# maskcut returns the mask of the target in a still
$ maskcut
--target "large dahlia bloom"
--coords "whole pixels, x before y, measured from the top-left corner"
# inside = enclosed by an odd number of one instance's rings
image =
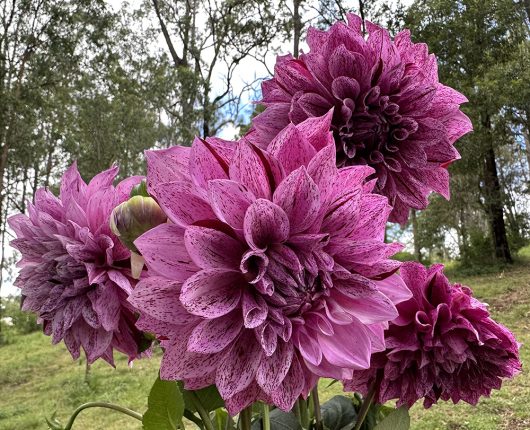
[[[331,128],[336,145],[338,166],[367,165],[373,167],[377,181],[375,192],[387,196],[393,208],[389,221],[404,223],[408,219],[409,208],[424,209],[428,203],[427,196],[432,190],[449,199],[449,177],[446,166],[460,156],[453,145],[456,140],[472,129],[470,121],[459,109],[459,105],[467,101],[462,94],[438,82],[436,56],[429,55],[426,44],[412,44],[409,30],[402,31],[392,40],[387,31],[371,23],[366,23],[369,35],[366,39],[362,35],[360,17],[349,14],[347,24],[341,22],[334,24],[327,32],[309,28],[307,39],[310,51],[296,59],[289,55],[278,58],[273,79],[262,83],[262,103],[267,109],[253,120],[253,129],[247,137],[261,148],[266,148],[277,134],[290,123],[298,124],[307,119],[330,114]]]
[[[21,270],[14,284],[21,289],[23,300],[22,310],[35,312],[43,325],[44,333],[51,336],[54,345],[62,340],[75,360],[80,356],[80,347],[85,351],[89,363],[101,358],[113,365],[113,348],[125,354],[132,360],[138,355],[138,343],[143,336],[135,327],[135,310],[126,300],[135,283],[130,274],[129,252],[109,230],[109,216],[114,207],[128,198],[131,188],[140,181],[141,177],[131,177],[119,183],[115,188],[112,184],[119,168],[114,167],[95,176],[88,185],[81,179],[75,163],[62,176],[59,199],[45,188],[37,190],[34,203],[28,206],[29,216],[21,214],[10,217],[9,224],[17,236],[10,244],[23,255],[17,265]]]
[[[134,242],[146,261],[150,276],[140,282],[129,299],[140,311],[139,328],[156,334],[165,348],[161,369],[162,379],[183,380],[186,388],[195,389],[216,384],[232,415],[259,399],[289,411],[300,394],[306,397],[319,376],[345,378],[355,369],[369,368],[371,352],[384,350],[383,330],[397,315],[395,304],[411,296],[396,273],[399,263],[388,258],[402,247],[383,242],[385,224],[390,208],[385,197],[370,193],[374,183],[364,183],[373,170],[365,166],[356,166],[339,171],[336,167],[334,144],[327,145],[329,132],[318,127],[291,127],[272,143],[269,153],[243,140],[236,145],[218,139],[196,140],[191,148],[179,147],[147,153],[149,189],[171,221],[146,233]],[[318,153],[311,141],[322,142]]]
[[[492,389],[500,389],[503,378],[511,378],[520,371],[519,346],[513,335],[508,329],[491,318],[485,304],[473,298],[471,290],[459,284],[451,285],[443,273],[443,265],[434,265],[427,269],[422,264],[410,262],[401,267],[401,276],[414,295],[411,299],[398,305],[399,317],[391,323],[385,335],[387,350],[373,356],[371,370],[355,372],[353,380],[345,382],[345,389],[366,393],[375,380],[378,387],[376,399],[380,404],[395,398],[399,404],[411,406],[418,400],[424,397],[424,406],[428,408],[440,399],[456,403],[461,400],[475,405],[481,396],[489,396]]]

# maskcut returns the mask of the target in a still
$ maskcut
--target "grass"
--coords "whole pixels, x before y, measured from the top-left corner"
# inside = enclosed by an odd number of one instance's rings
[[[14,343],[0,347],[0,430],[21,430],[46,429],[45,417],[50,417],[56,410],[58,419],[64,423],[76,407],[88,401],[107,401],[120,404],[140,412],[145,411],[149,389],[157,374],[160,360],[160,350],[149,360],[138,360],[129,368],[125,357],[119,356],[115,370],[104,363],[96,363],[92,366],[88,383],[84,382],[85,366],[83,361],[73,362],[63,345],[51,346],[50,339],[38,332],[15,338]],[[411,411],[413,430],[477,430],[530,429],[530,407],[526,404],[530,398],[530,375],[524,370],[515,380],[508,382],[490,398],[482,400],[476,408],[463,404],[455,405],[443,403],[426,410],[417,404]],[[514,331],[518,339],[523,345],[521,352],[523,362],[528,364],[530,357],[529,348],[524,345],[530,345],[530,264],[521,264],[500,272],[464,278],[452,273],[451,280],[465,283],[473,288],[477,297],[489,303],[493,316]],[[102,430],[132,430],[142,428],[139,422],[110,410],[91,409],[82,412],[73,429]],[[327,381],[321,381],[321,396],[323,402],[341,391],[339,383],[328,387]]]

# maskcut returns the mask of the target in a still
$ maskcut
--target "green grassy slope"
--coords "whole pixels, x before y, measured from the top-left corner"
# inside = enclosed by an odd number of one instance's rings
[[[58,419],[65,423],[71,412],[81,403],[98,400],[114,402],[142,412],[146,409],[148,391],[157,374],[160,358],[160,351],[150,360],[136,361],[130,369],[124,356],[117,359],[117,368],[113,369],[104,363],[97,363],[92,367],[88,385],[84,380],[85,369],[84,362],[73,362],[63,345],[52,346],[49,339],[38,332],[15,339],[15,343],[0,347],[0,430],[19,430],[46,429],[44,418],[56,411]],[[427,411],[416,405],[411,412],[413,428],[417,430],[473,430],[530,429],[530,375],[525,371],[513,381],[506,383],[501,391],[497,392],[489,399],[482,400],[476,408],[463,404],[455,406],[448,404],[436,405]],[[473,288],[477,297],[489,303],[494,317],[514,331],[518,339],[523,345],[521,352],[524,363],[528,363],[530,356],[529,348],[524,345],[530,345],[530,264],[517,266],[504,272],[462,279],[455,275],[452,280],[465,283]],[[102,430],[141,429],[139,422],[110,410],[92,409],[81,413],[73,429]],[[326,380],[321,382],[323,402],[340,391],[339,383],[327,388]]]

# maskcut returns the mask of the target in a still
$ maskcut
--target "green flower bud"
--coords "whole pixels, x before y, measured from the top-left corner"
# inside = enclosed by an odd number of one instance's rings
[[[110,226],[111,230],[127,248],[134,252],[139,253],[134,244],[135,240],[144,233],[160,224],[166,222],[167,218],[159,206],[153,198],[140,195],[136,195],[117,206],[113,211],[110,218]]]

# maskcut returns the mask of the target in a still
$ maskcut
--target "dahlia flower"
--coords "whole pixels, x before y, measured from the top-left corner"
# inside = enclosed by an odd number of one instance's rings
[[[147,232],[134,242],[147,263],[149,276],[138,284],[129,300],[141,312],[137,327],[157,335],[165,349],[161,367],[161,378],[183,381],[187,389],[196,389],[216,384],[232,416],[257,399],[289,411],[300,394],[306,397],[319,376],[342,378],[352,375],[352,370],[369,368],[371,352],[384,350],[383,330],[397,315],[395,304],[410,297],[410,293],[395,272],[401,264],[388,258],[402,246],[383,242],[385,224],[390,208],[385,197],[370,193],[374,183],[364,181],[373,171],[367,166],[356,166],[339,171],[336,167],[334,144],[326,145],[317,151],[311,141],[327,142],[330,133],[313,123],[314,127],[290,127],[271,143],[270,152],[261,150],[244,139],[236,144],[217,139],[195,140],[191,148],[180,147],[148,152],[148,188],[171,221]]]
[[[21,289],[23,300],[22,309],[36,313],[46,335],[51,335],[54,345],[63,340],[74,360],[79,357],[81,347],[85,352],[89,363],[101,358],[113,365],[113,349],[128,355],[131,360],[137,356],[142,334],[135,327],[135,310],[126,300],[136,282],[130,277],[129,262],[129,252],[110,231],[109,216],[114,207],[128,198],[131,188],[140,181],[141,177],[131,177],[119,183],[115,188],[112,184],[119,168],[114,167],[95,176],[87,185],[80,176],[75,163],[62,176],[59,199],[44,187],[36,191],[34,204],[28,205],[29,216],[21,214],[10,217],[8,221],[17,236],[10,244],[23,255],[17,265],[21,270],[14,284]]]
[[[433,190],[449,199],[449,176],[446,166],[460,157],[453,145],[456,140],[472,129],[470,121],[459,109],[459,105],[467,101],[464,95],[438,82],[436,57],[429,54],[426,44],[412,44],[409,30],[402,31],[392,40],[386,30],[371,23],[366,23],[369,35],[365,40],[361,31],[361,19],[350,13],[347,24],[341,22],[334,24],[327,32],[309,28],[307,39],[310,51],[296,59],[289,55],[278,57],[273,78],[262,83],[262,102],[266,110],[255,118],[248,139],[262,148],[266,148],[277,134],[290,123],[298,124],[310,118],[328,115],[336,146],[338,166],[369,165],[374,169],[377,180],[375,192],[387,196],[393,208],[389,221],[403,223],[407,221],[410,208],[423,209],[428,205],[427,195]]]
[[[424,397],[424,406],[428,408],[440,399],[456,403],[462,400],[475,406],[481,396],[489,396],[492,390],[501,388],[502,378],[511,378],[520,371],[519,346],[513,335],[508,329],[491,318],[485,304],[475,299],[469,287],[458,284],[451,285],[443,273],[443,265],[439,264],[426,268],[418,263],[408,262],[401,267],[401,276],[414,295],[411,299],[398,305],[399,317],[391,323],[385,334],[387,350],[372,356],[372,367],[368,370],[355,372],[352,380],[345,382],[345,389],[365,393],[376,380],[379,386],[376,399],[380,404],[392,399],[398,399],[398,404],[411,406],[418,400]]]

